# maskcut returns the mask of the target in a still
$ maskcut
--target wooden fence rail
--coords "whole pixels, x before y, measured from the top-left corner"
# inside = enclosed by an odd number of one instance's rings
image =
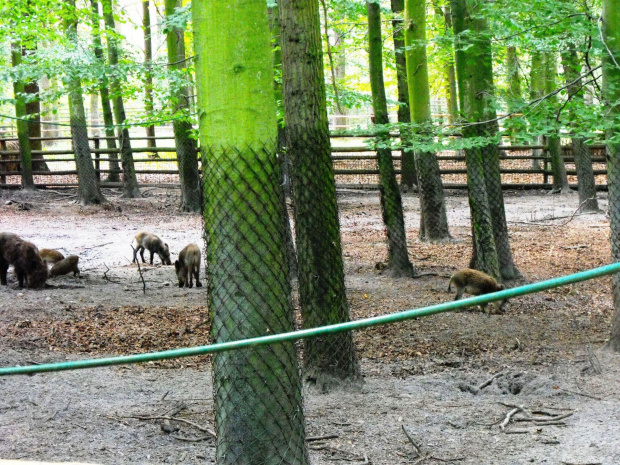
[[[500,150],[500,173],[506,177],[514,176],[502,183],[505,188],[531,189],[536,188],[550,188],[550,163],[546,145],[501,145]],[[334,133],[333,138],[335,143],[332,149],[335,174],[339,185],[362,187],[376,187],[378,175],[376,151],[369,145],[360,145],[360,139],[371,138],[372,134],[349,136]],[[158,147],[132,147],[133,153],[139,155],[133,159],[138,166],[136,172],[140,183],[151,186],[159,185],[172,187],[178,184],[178,172],[175,146],[167,145]],[[34,170],[35,184],[39,187],[68,187],[77,185],[77,171],[71,164],[75,163],[73,149],[32,150],[33,155],[42,155],[50,170]],[[446,188],[466,188],[465,156],[447,152],[439,155],[440,169]],[[0,188],[18,188],[20,183],[19,150],[0,150]],[[109,155],[121,153],[119,149],[100,148],[104,141],[113,137],[97,136],[89,138],[93,143],[91,150],[98,179],[103,174],[117,173],[121,171],[111,169],[111,162],[120,162],[119,158],[113,158]],[[604,148],[604,144],[592,144],[594,173],[597,178],[597,188],[606,190],[606,158],[597,152]],[[577,171],[569,165],[574,163],[569,146],[562,146],[568,177],[574,177]],[[131,141],[146,140],[157,140],[174,141],[173,137],[155,136],[132,137]],[[71,141],[70,137],[38,137],[31,140],[62,142]],[[402,157],[399,150],[393,150],[396,174],[401,175],[400,164]],[[7,142],[16,142],[16,138],[0,138],[0,147],[5,147]],[[119,187],[119,183],[102,181],[101,185],[105,187]],[[543,150],[543,155],[534,155],[534,150]],[[338,144],[347,139],[349,144],[345,146]],[[542,176],[542,182],[533,182]],[[536,167],[535,162],[539,163],[540,167]],[[107,162],[108,167],[102,167]]]

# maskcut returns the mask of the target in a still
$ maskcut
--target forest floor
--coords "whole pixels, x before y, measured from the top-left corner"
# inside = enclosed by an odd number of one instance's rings
[[[547,464],[620,464],[620,357],[603,350],[613,315],[609,277],[510,300],[503,315],[489,315],[476,311],[452,312],[354,333],[363,375],[363,384],[323,393],[306,387],[304,396],[311,464],[425,464],[450,463],[474,465]],[[68,276],[47,280],[54,287],[40,291],[20,290],[11,271],[8,286],[0,286],[0,366],[53,362],[206,344],[210,342],[206,288],[178,289],[173,266],[143,266],[146,294],[129,246],[137,231],[148,230],[167,240],[174,260],[181,248],[192,241],[202,246],[201,215],[178,213],[178,191],[150,190],[143,200],[121,200],[118,191],[107,190],[108,205],[84,208],[73,203],[75,191],[35,193],[0,191],[0,230],[16,233],[42,247],[80,255],[81,279]],[[214,463],[214,440],[188,423],[171,422],[181,430],[168,434],[162,421],[137,417],[173,416],[213,429],[213,398],[210,362],[205,356],[158,363],[0,378],[0,459],[79,461],[101,464]],[[419,202],[414,193],[403,196],[411,259],[421,273],[437,273],[414,279],[394,279],[374,267],[388,254],[377,192],[339,191],[339,201],[348,292],[353,320],[451,300],[447,275],[468,264],[471,245],[468,201],[464,193],[449,193],[447,207],[453,240],[438,245],[418,242]],[[550,196],[540,192],[507,192],[506,209],[515,261],[524,278],[507,284],[511,287],[603,265],[610,261],[609,224],[605,214],[575,215],[577,195]],[[522,408],[504,428],[501,424],[514,408]],[[607,209],[607,194],[600,193],[601,208]],[[176,438],[205,438],[195,442]]]

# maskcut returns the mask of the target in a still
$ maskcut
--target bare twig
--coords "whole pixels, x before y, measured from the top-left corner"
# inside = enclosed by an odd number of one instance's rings
[[[335,434],[331,434],[327,435],[310,437],[306,437],[306,442],[312,442],[324,440],[333,439],[339,438],[339,435]]]
[[[113,242],[110,242],[106,243],[100,244],[93,246],[90,247],[86,247],[82,250],[88,250],[96,248],[103,247],[103,246],[113,244]]]
[[[132,418],[146,421],[151,420],[164,420],[180,422],[192,426],[197,429],[203,432],[207,433],[213,437],[216,437],[216,433],[211,429],[185,419],[169,416],[146,416],[135,415],[131,416],[124,416],[120,418]]]
[[[591,395],[584,393],[578,392],[563,388],[560,388],[560,390],[577,395],[578,395],[590,398],[596,400],[602,400],[602,398]]]
[[[481,390],[488,386],[497,378],[503,375],[504,374],[503,372],[499,372],[491,377],[491,378],[487,380],[478,386],[477,390]]]
[[[190,438],[181,436],[173,435],[175,434],[171,434],[169,435],[175,439],[188,442],[198,442],[210,439],[214,438],[210,435],[207,435],[195,438]]]
[[[143,293],[146,294],[146,285],[143,274],[140,264],[139,259],[136,259],[136,263],[138,267],[138,269],[143,286]],[[134,253],[134,257],[136,257],[136,249],[135,249],[132,244],[131,246]]]
[[[521,411],[523,411],[523,407],[517,407],[508,412],[505,418],[500,425],[500,427],[505,433],[505,428],[509,423],[511,419],[512,416]]]
[[[116,284],[123,284],[122,282],[115,280],[114,280],[106,275],[110,270],[108,266],[105,263],[103,264],[106,268],[106,270],[103,275],[104,280]]]

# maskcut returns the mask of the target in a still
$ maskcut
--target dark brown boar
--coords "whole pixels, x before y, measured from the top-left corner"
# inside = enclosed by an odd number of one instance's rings
[[[41,258],[47,265],[53,265],[64,259],[64,255],[56,250],[52,249],[42,249],[38,252]]]
[[[448,290],[450,293],[452,283],[456,288],[455,300],[459,300],[465,292],[471,295],[476,296],[500,291],[505,289],[504,285],[499,283],[492,277],[483,272],[472,269],[466,268],[458,271],[453,274],[450,280]],[[501,312],[508,299],[503,299],[500,303],[497,312]],[[486,311],[486,304],[482,304],[483,311]]]
[[[28,288],[36,289],[45,287],[45,282],[48,276],[48,272],[47,267],[40,257],[37,247],[33,244],[12,233],[0,233],[0,283],[7,286],[7,273],[9,265],[13,265],[17,276],[20,288],[23,288],[25,283]]]
[[[196,287],[203,287],[199,279],[201,258],[201,253],[199,247],[195,244],[192,243],[187,246],[180,252],[178,261],[177,259],[174,264],[177,275],[180,289],[185,286],[192,289],[193,285],[192,279],[195,275],[196,283]]]
[[[80,273],[78,266],[79,258],[77,255],[70,255],[60,261],[53,266],[50,271],[50,276],[54,277],[67,274],[73,271],[74,276],[78,276]]]
[[[145,249],[150,252],[150,264],[153,265],[153,258],[155,253],[159,256],[163,264],[167,265],[171,265],[170,254],[168,245],[163,242],[159,237],[153,234],[144,231],[138,233],[135,237],[133,246],[134,250],[133,258],[133,262],[137,262],[137,254],[139,250],[143,263],[145,263],[144,254]]]

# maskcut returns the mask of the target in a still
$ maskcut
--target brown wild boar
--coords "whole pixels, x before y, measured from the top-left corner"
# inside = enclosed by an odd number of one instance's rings
[[[483,272],[474,269],[464,268],[454,273],[451,278],[449,284],[448,291],[451,292],[451,285],[454,283],[456,290],[455,300],[460,300],[464,292],[476,296],[496,292],[505,289],[504,284],[499,284],[495,279]],[[508,299],[503,299],[499,304],[497,311],[499,314],[502,310]],[[482,310],[486,312],[486,304],[482,304]]]
[[[37,247],[33,244],[12,233],[0,233],[0,283],[7,286],[7,273],[9,265],[13,265],[17,276],[20,288],[23,288],[25,283],[28,288],[36,289],[45,287],[45,282],[48,276],[48,272],[47,267],[40,257]]]
[[[50,271],[50,276],[54,277],[67,274],[73,272],[75,276],[79,276],[80,272],[78,267],[79,257],[76,255],[70,255],[60,261],[53,266]]]
[[[177,259],[174,264],[177,275],[180,289],[185,286],[189,288],[193,287],[192,277],[195,276],[196,282],[196,287],[203,287],[199,279],[201,258],[201,253],[199,247],[195,244],[192,243],[187,246],[180,252],[178,261]]]
[[[133,262],[137,262],[137,254],[139,250],[143,263],[145,263],[144,254],[145,249],[150,251],[150,264],[153,265],[153,257],[155,253],[159,256],[163,264],[167,265],[171,265],[170,254],[168,245],[163,242],[159,237],[153,234],[144,231],[139,233],[135,236],[133,248],[134,246]]]
[[[56,250],[52,249],[42,249],[38,252],[41,258],[47,265],[53,265],[64,259],[64,255]]]

